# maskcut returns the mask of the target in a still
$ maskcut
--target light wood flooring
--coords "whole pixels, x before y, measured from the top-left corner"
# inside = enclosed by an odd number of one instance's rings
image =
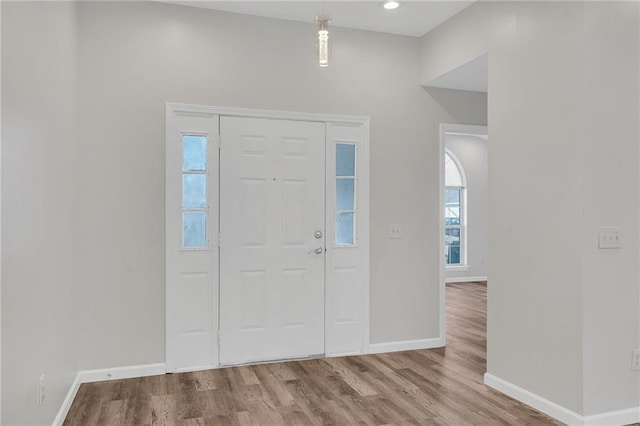
[[[557,425],[554,420],[483,385],[486,360],[486,283],[462,283],[447,285],[447,349],[419,350],[385,354],[310,360],[238,367],[87,384],[81,385],[64,425],[199,425],[222,424],[302,425],[403,424],[438,425]]]

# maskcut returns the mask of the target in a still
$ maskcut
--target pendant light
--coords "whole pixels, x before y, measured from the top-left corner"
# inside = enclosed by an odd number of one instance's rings
[[[318,24],[318,59],[320,67],[328,67],[329,63],[329,33],[328,29],[330,22],[330,17],[325,15],[321,15],[316,17],[316,21]]]

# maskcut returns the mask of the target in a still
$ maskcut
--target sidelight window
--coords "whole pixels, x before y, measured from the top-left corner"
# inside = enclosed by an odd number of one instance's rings
[[[356,145],[349,143],[336,143],[336,203],[335,232],[335,241],[336,245],[354,245],[356,240]]]
[[[203,135],[182,135],[182,142],[182,243],[182,248],[190,249],[207,248],[207,243],[207,156],[207,137]]]

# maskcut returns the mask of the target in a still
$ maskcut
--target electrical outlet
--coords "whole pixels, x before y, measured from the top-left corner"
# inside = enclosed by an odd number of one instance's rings
[[[404,238],[403,237],[402,228],[402,224],[393,224],[389,225],[389,238],[396,239]]]
[[[38,405],[42,405],[44,403],[45,395],[45,385],[46,383],[45,378],[45,374],[43,373],[40,377],[39,381],[38,390]]]
[[[640,370],[640,349],[632,351],[632,370]]]

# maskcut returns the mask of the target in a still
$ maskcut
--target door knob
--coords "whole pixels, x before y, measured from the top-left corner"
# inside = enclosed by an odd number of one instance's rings
[[[318,255],[323,253],[324,251],[323,247],[317,247],[317,248],[308,252],[309,255],[314,254],[318,254]]]
[[[321,239],[323,235],[323,233],[319,230],[314,233],[314,237],[317,239]]]

